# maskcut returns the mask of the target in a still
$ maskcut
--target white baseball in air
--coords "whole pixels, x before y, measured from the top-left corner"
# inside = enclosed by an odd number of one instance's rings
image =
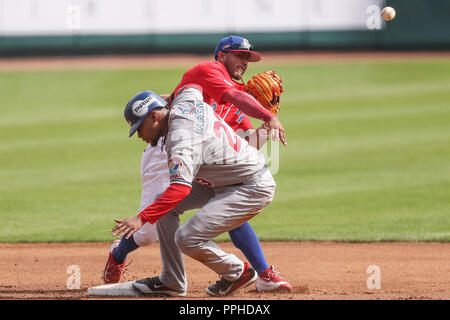
[[[382,10],[381,14],[383,19],[386,21],[390,21],[394,19],[396,15],[396,12],[394,8],[390,7],[384,7]]]

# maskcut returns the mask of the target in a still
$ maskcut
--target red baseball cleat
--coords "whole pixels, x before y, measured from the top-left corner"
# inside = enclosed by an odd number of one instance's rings
[[[244,269],[240,277],[235,281],[229,281],[223,278],[222,278],[214,284],[206,288],[207,294],[211,296],[228,296],[240,289],[247,287],[255,281],[257,277],[257,273],[249,264],[245,262],[244,265]]]
[[[285,279],[281,278],[279,273],[275,270],[273,266],[272,266],[267,269],[261,273],[256,281],[256,290],[259,292],[291,292],[292,286]]]
[[[110,248],[108,259],[104,270],[103,276],[103,280],[105,284],[110,284],[117,283],[120,281],[123,271],[125,267],[125,260],[122,264],[118,264],[115,260],[112,254],[116,249],[118,246],[120,242],[119,240],[114,240]]]

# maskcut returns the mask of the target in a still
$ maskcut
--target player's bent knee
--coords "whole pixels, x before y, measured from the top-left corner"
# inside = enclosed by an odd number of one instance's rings
[[[153,244],[157,241],[158,237],[157,235],[156,226],[149,224],[151,223],[146,223],[142,228],[133,235],[134,240],[138,246],[145,246]]]
[[[177,246],[180,250],[180,251],[184,252],[186,245],[185,240],[186,242],[186,237],[181,227],[179,227],[174,236],[174,240]]]
[[[191,235],[184,230],[185,229],[181,227],[176,231],[174,239],[177,246],[180,250],[182,252],[187,255],[190,255],[191,252],[195,251],[196,243],[196,241],[193,241]]]
[[[135,233],[134,239],[137,245],[141,247],[144,246],[152,245],[152,244],[156,243],[157,239],[157,236],[155,235],[142,235],[136,236],[136,234]]]

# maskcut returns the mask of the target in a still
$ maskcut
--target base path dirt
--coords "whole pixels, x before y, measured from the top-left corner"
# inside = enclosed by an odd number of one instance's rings
[[[53,71],[65,70],[140,69],[179,68],[189,68],[203,61],[213,61],[213,55],[177,54],[150,54],[148,55],[110,55],[59,57],[0,58],[0,72],[55,70]],[[324,63],[332,61],[341,62],[353,62],[362,61],[381,62],[392,61],[392,62],[417,60],[442,59],[448,60],[450,57],[450,51],[403,51],[399,52],[365,51],[291,51],[289,52],[262,52],[263,58],[258,65],[261,64],[269,68],[275,65],[297,63],[301,64]]]
[[[257,293],[253,284],[226,299],[278,300],[343,299],[450,299],[450,243],[346,243],[324,242],[269,242],[262,245],[269,263],[274,265],[294,287],[292,293]],[[87,288],[103,284],[101,277],[108,253],[110,243],[41,243],[37,244],[0,244],[0,299],[98,299],[102,298],[87,296]],[[138,249],[129,255],[125,281],[158,275],[161,269],[159,244]],[[218,280],[218,276],[211,270],[189,257],[185,257],[185,261],[189,285],[186,299],[211,299],[205,292],[204,288]],[[218,244],[227,251],[243,259],[242,253],[228,242]],[[73,272],[77,267],[80,272],[80,289],[74,289]],[[156,299],[148,296],[137,299]]]

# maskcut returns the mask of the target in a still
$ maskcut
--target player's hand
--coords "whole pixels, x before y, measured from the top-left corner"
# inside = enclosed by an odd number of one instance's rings
[[[161,94],[160,97],[166,101],[168,104],[170,99],[170,94]]]
[[[258,136],[262,138],[268,139],[270,136],[270,128],[267,122],[263,122],[259,128],[257,130],[256,128],[257,134]]]
[[[126,236],[126,239],[128,239],[143,226],[141,219],[137,216],[133,217],[131,217],[124,220],[122,220],[114,219],[114,220],[117,224],[114,228],[109,231],[113,233],[113,236],[117,236],[117,238],[121,238],[122,236]]]
[[[274,136],[275,141],[280,141],[284,144],[283,145],[287,146],[287,142],[284,129],[277,117],[276,116],[267,122],[267,123],[270,129],[276,131],[272,131],[272,133]]]
[[[280,103],[280,97],[279,95],[275,93],[273,96],[273,98],[271,102],[270,103],[271,106],[279,105]],[[276,114],[278,113],[279,109],[280,108],[278,108],[275,113]]]

